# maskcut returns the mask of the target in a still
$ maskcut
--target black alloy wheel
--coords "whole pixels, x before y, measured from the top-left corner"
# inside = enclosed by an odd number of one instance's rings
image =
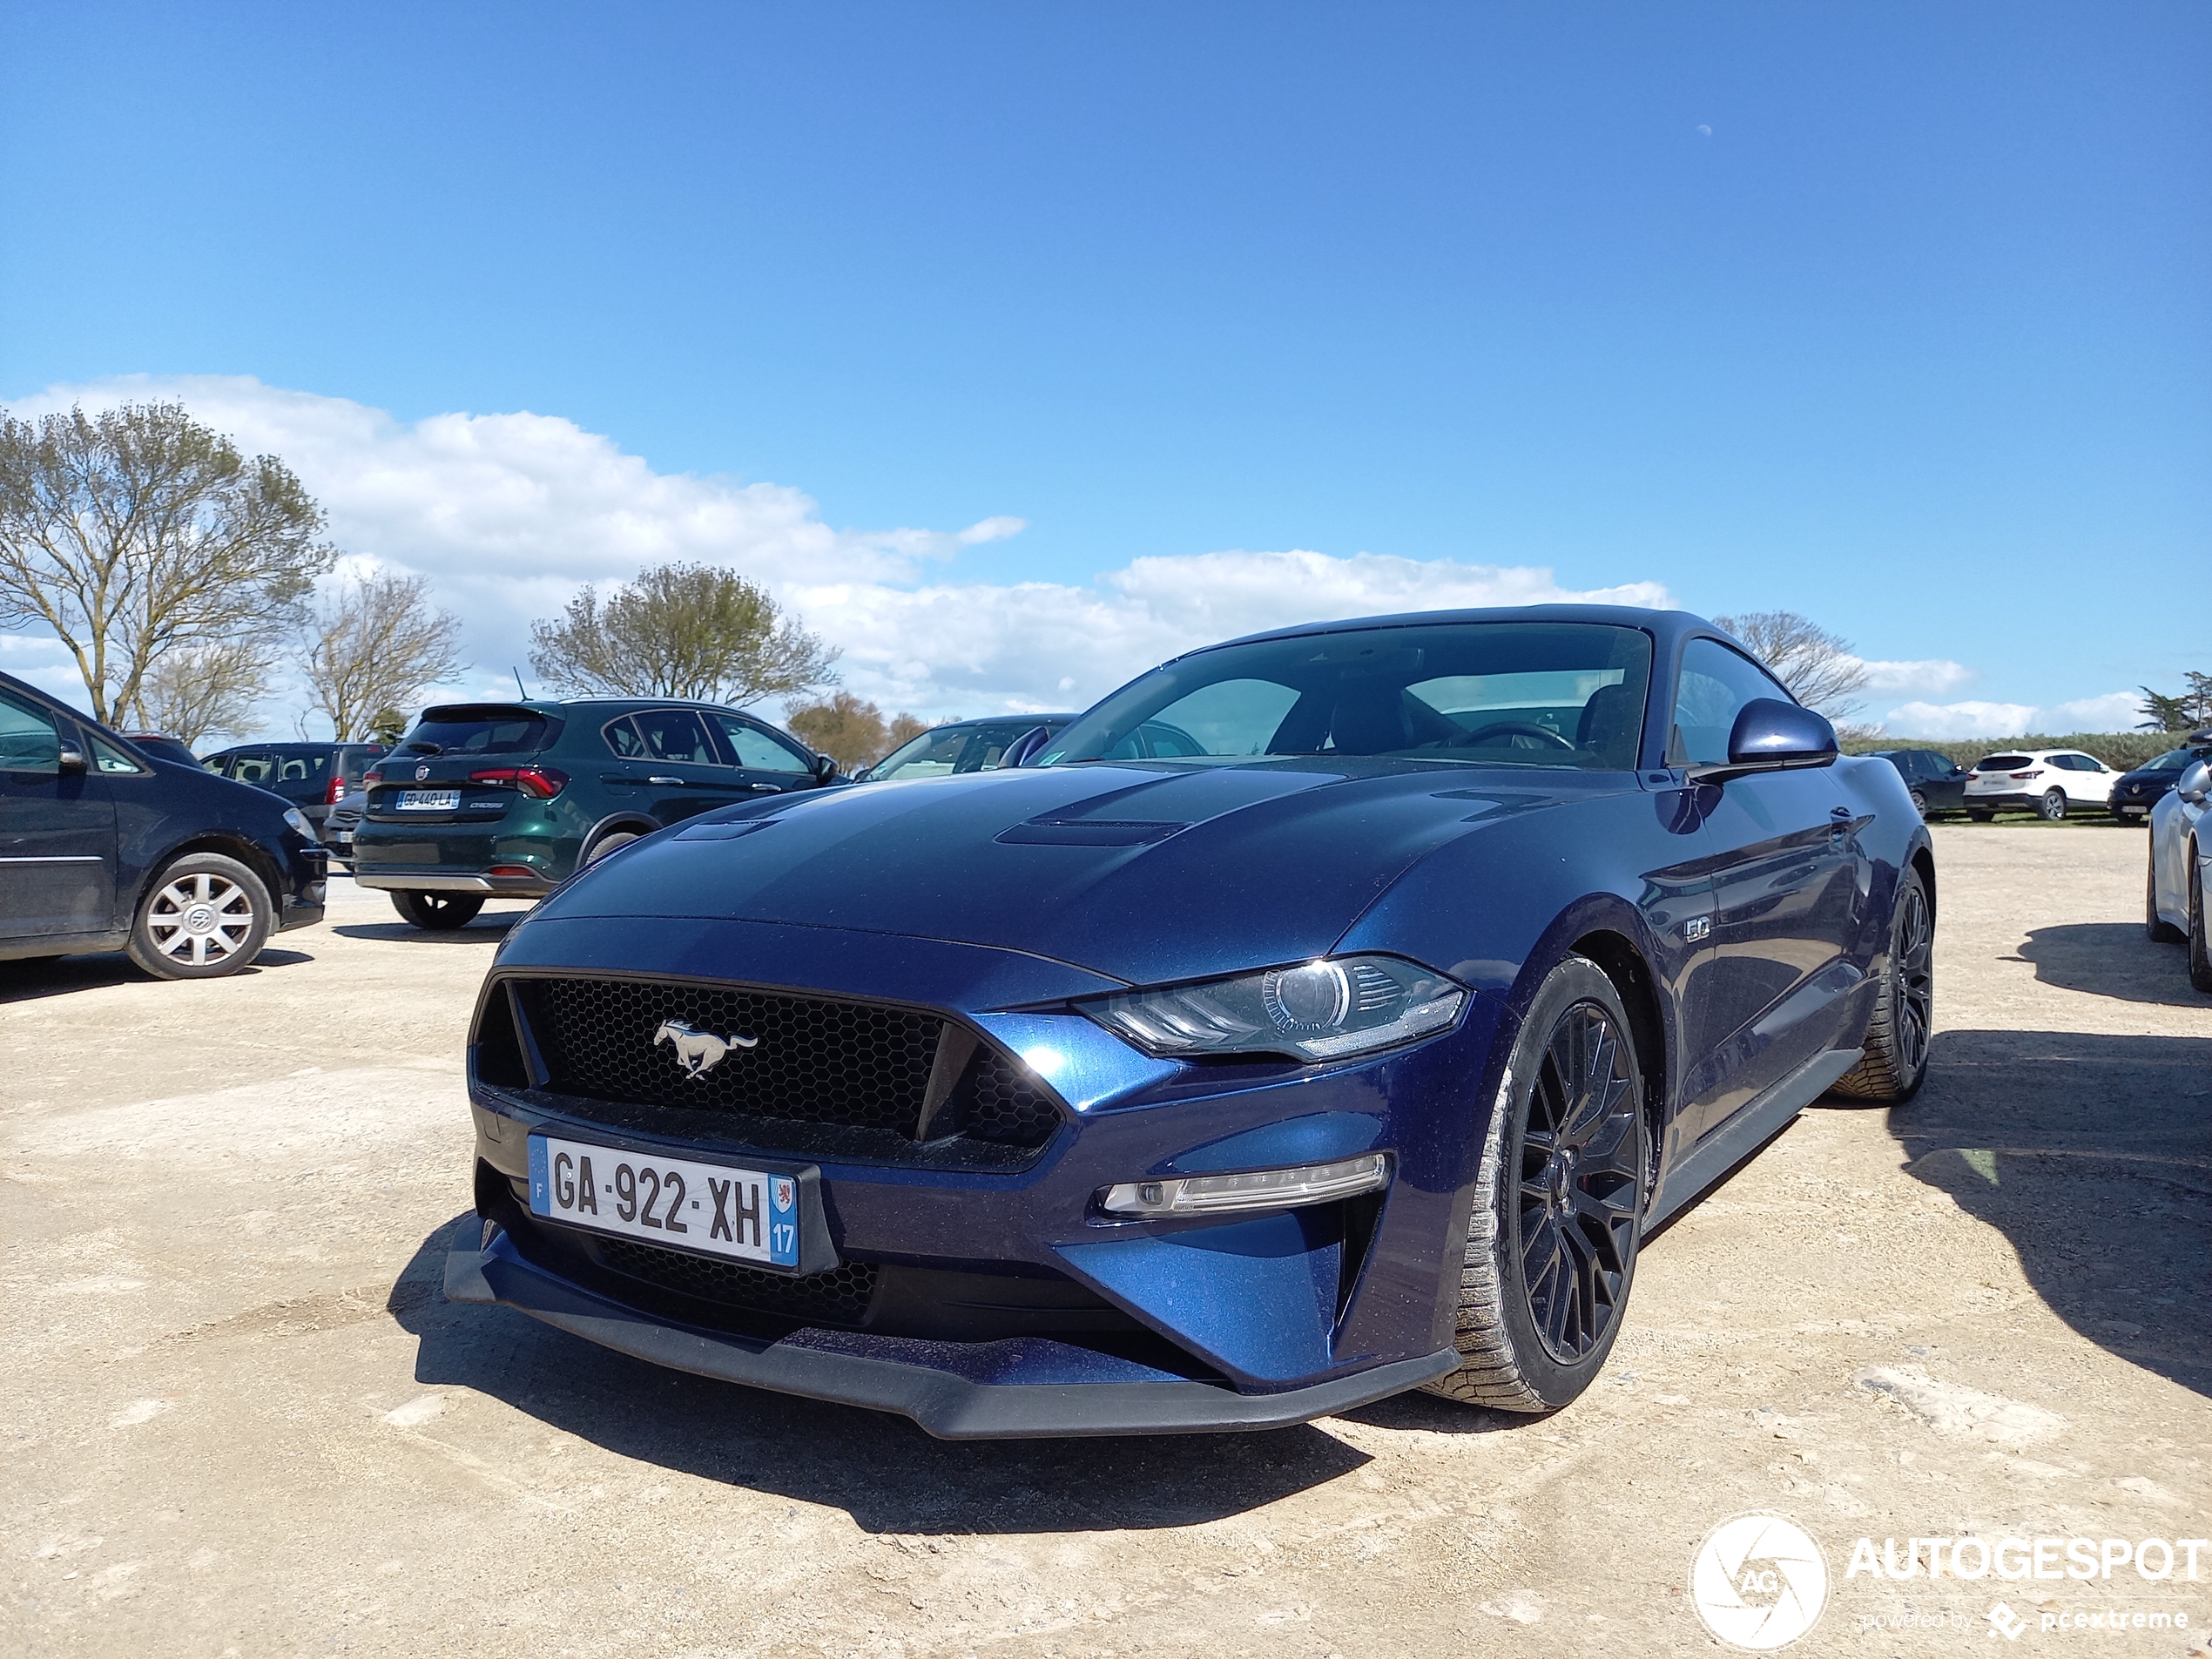
[[[2039,814],[2047,821],[2061,821],[2067,817],[2068,803],[2067,798],[2062,789],[2054,787],[2045,792],[2038,805]]]
[[[1461,1274],[1457,1339],[1462,1366],[1426,1388],[1465,1403],[1519,1412],[1548,1412],[1567,1405],[1595,1379],[1619,1332],[1634,1275],[1651,1163],[1643,1080],[1628,1018],[1615,985],[1593,961],[1571,956],[1545,977],[1524,1020],[1487,1130]]]
[[[1933,988],[1932,957],[1932,908],[1920,873],[1909,867],[1900,877],[1893,908],[1891,948],[1882,972],[1881,985],[1859,1062],[1831,1088],[1833,1094],[1886,1103],[1898,1103],[1912,1096],[1924,1082],[1932,1046]]]
[[[2207,941],[2207,921],[2203,899],[2204,881],[2195,868],[2199,859],[2196,847],[2193,844],[2185,848],[2184,872],[2189,882],[2188,909],[2188,956],[2190,983],[2198,991],[2212,992],[2212,941]]]
[[[455,931],[465,926],[483,908],[485,895],[473,894],[396,890],[391,893],[392,902],[401,916],[414,926],[430,931]]]
[[[2163,943],[2182,942],[2188,935],[2162,919],[2157,907],[2156,870],[2156,840],[2153,835],[2147,870],[2145,924],[2146,934],[2152,942]]]

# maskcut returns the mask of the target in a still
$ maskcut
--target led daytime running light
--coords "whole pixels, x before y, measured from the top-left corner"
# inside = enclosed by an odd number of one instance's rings
[[[1390,1180],[1389,1157],[1384,1153],[1370,1153],[1329,1163],[1231,1174],[1174,1177],[1116,1184],[1099,1194],[1099,1208],[1108,1215],[1128,1217],[1190,1216],[1256,1210],[1291,1208],[1354,1196],[1384,1188]]]

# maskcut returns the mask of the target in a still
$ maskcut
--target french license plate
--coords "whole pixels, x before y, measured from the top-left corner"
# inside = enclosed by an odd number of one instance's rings
[[[457,790],[408,790],[401,792],[398,805],[400,811],[458,810],[461,792]]]
[[[2146,813],[2148,809],[2144,806],[2134,805],[2122,805],[2119,810],[2125,814],[2139,814]]]
[[[747,1262],[795,1270],[799,1258],[798,1182],[794,1177],[534,1135],[529,1138],[530,1213],[570,1225]]]

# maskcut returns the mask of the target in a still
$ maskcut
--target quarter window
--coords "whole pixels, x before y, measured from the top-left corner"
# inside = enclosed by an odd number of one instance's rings
[[[1766,671],[1733,650],[1710,639],[1693,639],[1685,649],[1677,689],[1673,728],[1668,758],[1670,765],[1725,765],[1729,759],[1728,747],[1736,718],[1745,704],[1765,698],[1791,703],[1794,699]]]

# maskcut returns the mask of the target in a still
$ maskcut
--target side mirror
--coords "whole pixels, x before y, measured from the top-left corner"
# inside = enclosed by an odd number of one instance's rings
[[[2209,797],[2212,797],[2212,762],[2200,759],[2192,763],[2182,774],[2176,784],[2176,792],[2186,803],[2201,806],[2207,805]]]
[[[826,786],[835,780],[838,772],[837,764],[833,758],[826,754],[816,755],[812,772],[817,786]]]
[[[72,739],[64,738],[58,743],[57,768],[60,775],[82,775],[87,771],[87,761],[83,749]]]
[[[1032,758],[1044,748],[1049,741],[1052,734],[1048,727],[1040,725],[1024,733],[1007,745],[1001,755],[1000,765],[1003,769],[1027,765]]]
[[[1690,783],[1720,784],[1739,776],[1764,772],[1831,765],[1838,756],[1838,742],[1831,722],[1815,711],[1779,699],[1758,698],[1745,704],[1734,721],[1729,744],[1729,762],[1724,765],[1692,766],[1688,770]]]

